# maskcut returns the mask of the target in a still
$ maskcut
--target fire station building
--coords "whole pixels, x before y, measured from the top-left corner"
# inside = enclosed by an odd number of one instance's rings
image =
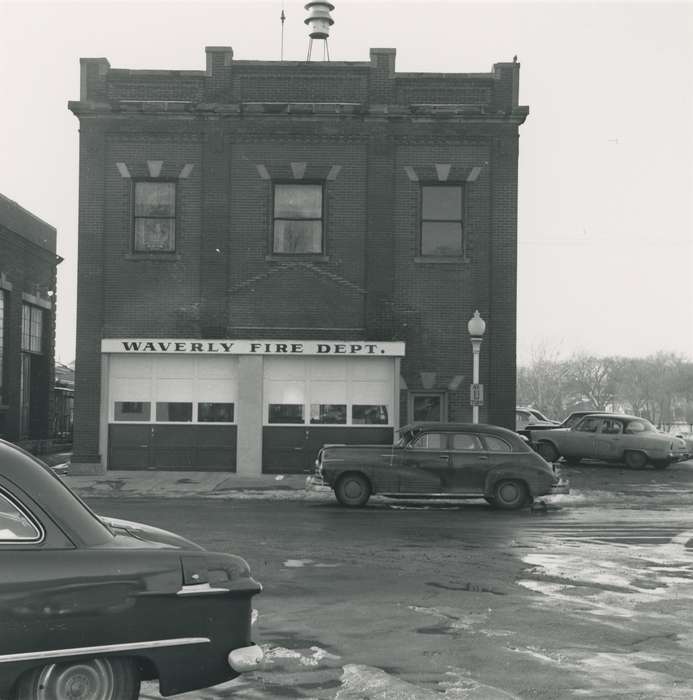
[[[480,420],[514,428],[516,305],[516,230],[518,131],[529,110],[518,104],[519,63],[497,63],[489,73],[396,73],[394,49],[373,49],[365,62],[238,61],[229,47],[207,47],[205,71],[115,69],[103,58],[81,59],[81,99],[68,103],[80,127],[78,312],[73,465],[85,471],[113,469],[219,469],[247,474],[307,471],[323,442],[392,443],[398,426],[415,420],[469,421],[472,354],[467,324],[477,308],[488,325],[481,350],[480,381],[485,387]]]

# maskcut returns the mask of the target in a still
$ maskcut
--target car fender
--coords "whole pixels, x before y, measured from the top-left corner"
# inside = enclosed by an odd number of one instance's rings
[[[493,495],[493,491],[496,484],[500,481],[508,479],[515,479],[523,482],[527,485],[530,495],[534,496],[540,492],[544,492],[546,487],[551,482],[551,477],[549,473],[543,474],[537,470],[525,468],[519,468],[513,464],[504,464],[496,467],[489,471],[486,476],[484,486],[484,495],[489,497]]]

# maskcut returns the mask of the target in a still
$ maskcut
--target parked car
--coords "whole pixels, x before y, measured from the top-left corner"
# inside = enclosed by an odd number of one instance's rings
[[[557,423],[546,418],[539,418],[536,414],[543,415],[533,409],[525,408],[516,408],[515,412],[516,422],[516,431],[524,430],[534,426],[551,427],[556,427]]]
[[[14,445],[0,439],[0,697],[15,700],[62,700],[69,699],[133,700],[139,696],[140,681],[158,678],[162,696],[219,684],[258,666],[263,651],[251,642],[251,598],[261,590],[242,557],[211,552],[176,534],[141,524],[99,517],[43,462]]]
[[[373,445],[325,445],[319,452],[316,462],[316,473],[307,479],[307,489],[318,489],[325,486],[332,488],[339,503],[348,507],[364,506],[373,493],[393,498],[483,498],[496,507],[506,509],[520,508],[539,496],[568,492],[569,486],[556,469],[535,452],[515,432],[496,426],[480,424],[415,423],[399,429],[400,439],[393,446]]]
[[[518,429],[517,432],[530,439],[529,434],[531,430],[536,431],[547,430],[557,428],[570,428],[577,424],[584,416],[600,412],[593,410],[580,410],[572,412],[560,423],[536,423],[528,425],[525,429]]]
[[[534,408],[527,408],[538,421],[551,423],[555,425],[559,425],[559,421],[549,418],[544,414],[538,410]]]
[[[549,462],[563,457],[568,464],[576,464],[586,458],[609,462],[623,462],[630,468],[642,468],[649,463],[658,468],[666,468],[671,462],[680,461],[689,457],[684,440],[658,432],[648,420],[634,416],[605,413],[591,413],[580,420],[571,428],[560,428],[538,431],[530,430],[530,438],[536,450]]]

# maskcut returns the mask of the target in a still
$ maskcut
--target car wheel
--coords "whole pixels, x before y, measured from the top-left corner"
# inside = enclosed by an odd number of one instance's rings
[[[138,700],[140,688],[140,679],[136,665],[132,660],[123,658],[97,658],[57,664],[48,664],[38,668],[22,676],[17,685],[14,696],[14,700],[109,700]]]
[[[627,467],[634,469],[640,469],[646,466],[648,459],[645,454],[640,452],[629,451],[624,454],[624,461]]]
[[[365,476],[359,473],[349,473],[340,477],[335,486],[335,494],[338,501],[341,505],[349,507],[360,507],[366,504],[371,494],[371,486]]]
[[[666,460],[659,460],[652,463],[656,470],[657,469],[661,470],[665,469],[670,465],[670,461]]]
[[[553,444],[545,441],[542,441],[537,444],[536,451],[548,462],[553,462],[557,460],[560,456],[557,450]]]
[[[499,482],[494,486],[493,497],[493,501],[495,506],[502,509],[516,509],[520,508],[526,504],[529,496],[527,487],[524,482],[517,480],[504,480]]]
[[[576,466],[580,464],[581,460],[581,458],[577,457],[564,457],[566,463],[570,466]]]

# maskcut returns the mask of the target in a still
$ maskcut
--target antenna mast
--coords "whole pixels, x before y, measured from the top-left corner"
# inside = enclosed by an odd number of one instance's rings
[[[284,24],[286,17],[284,10],[284,5],[282,2],[282,8],[280,17],[281,23],[281,44],[280,61],[283,61],[284,45]]]

